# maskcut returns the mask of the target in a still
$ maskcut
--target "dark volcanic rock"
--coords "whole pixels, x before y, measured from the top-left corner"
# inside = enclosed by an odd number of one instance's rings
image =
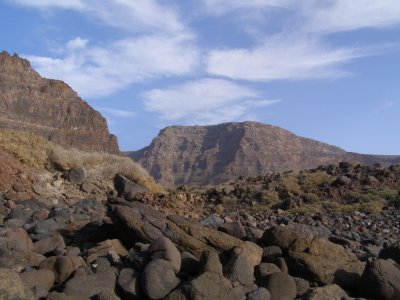
[[[222,232],[196,224],[176,215],[166,215],[138,202],[129,202],[122,200],[109,199],[112,204],[110,214],[115,224],[120,230],[122,236],[127,244],[131,246],[138,241],[149,243],[154,241],[159,238],[165,236],[175,243],[179,249],[187,251],[199,258],[204,250],[228,251],[235,247],[239,247],[243,248],[243,255],[247,255],[250,263],[253,267],[261,262],[262,248],[251,242],[244,242],[236,238]]]
[[[116,137],[109,133],[105,118],[80,98],[68,85],[61,81],[45,79],[32,69],[28,61],[15,55],[11,56],[6,52],[1,52],[0,57],[0,128],[4,128],[30,132],[63,146],[72,147],[88,151],[101,151],[115,153],[119,151]]]
[[[359,288],[360,292],[366,297],[372,297],[375,299],[389,300],[393,300],[400,299],[400,270],[391,262],[387,260],[379,259],[368,263],[362,276]]]
[[[146,267],[141,275],[141,285],[144,292],[150,299],[162,299],[167,295],[179,284],[180,280],[176,276],[171,262],[161,259],[157,259],[150,262]]]

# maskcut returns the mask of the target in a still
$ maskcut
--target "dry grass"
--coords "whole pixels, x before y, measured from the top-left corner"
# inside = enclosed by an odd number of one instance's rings
[[[19,159],[22,163],[39,170],[45,168],[47,161],[48,156],[48,152],[50,148],[50,143],[39,137],[25,133],[15,131],[11,130],[0,129],[0,146],[8,153]]]
[[[132,181],[147,188],[152,192],[164,192],[164,190],[144,169],[129,158],[107,153],[91,152],[86,152],[75,149],[66,149],[45,140],[39,137],[24,133],[15,131],[0,129],[0,144],[3,149],[17,158],[23,163],[38,170],[50,170],[55,169],[61,171],[66,171],[74,167],[81,167],[85,169],[88,179],[97,180],[112,180],[117,173],[120,173]]]

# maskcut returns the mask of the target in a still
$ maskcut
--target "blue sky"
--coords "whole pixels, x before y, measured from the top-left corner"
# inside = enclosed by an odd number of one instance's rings
[[[300,135],[339,146],[347,150],[361,153],[400,154],[400,0],[168,0],[0,0],[0,49],[28,58],[36,70],[45,77],[64,80],[86,101],[102,113],[108,119],[110,130],[117,135],[122,150],[134,150],[148,145],[161,128],[168,125],[214,124],[231,121],[254,120],[282,127]]]

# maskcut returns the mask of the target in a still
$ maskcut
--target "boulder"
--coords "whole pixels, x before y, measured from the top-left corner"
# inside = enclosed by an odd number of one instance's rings
[[[31,291],[26,287],[16,272],[12,271],[12,270],[0,268],[0,299],[15,299],[34,300],[35,298]]]
[[[307,293],[304,297],[305,300],[336,300],[349,299],[346,297],[348,297],[345,291],[339,286],[335,284],[330,284],[322,287],[313,288],[309,293]]]
[[[116,239],[111,239],[113,240],[106,240],[99,243],[94,247],[89,249],[88,250],[87,252],[88,256],[86,260],[90,263],[94,261],[99,257],[105,257],[110,253],[108,252],[113,251],[119,255],[119,256],[124,257],[128,256],[128,251],[123,245],[120,240]]]
[[[281,271],[278,266],[272,263],[261,263],[260,265],[256,266],[255,270],[255,274],[257,279],[264,277],[265,277],[274,273],[281,272]]]
[[[125,297],[123,298],[132,299],[141,299],[142,295],[140,287],[140,280],[139,278],[140,274],[136,271],[132,269],[128,268],[123,268],[118,275],[117,284],[121,294]]]
[[[260,287],[253,291],[248,294],[246,300],[270,300],[271,298],[271,296],[269,292],[266,288]]]
[[[306,280],[302,278],[298,277],[293,277],[294,281],[295,279],[297,290],[297,297],[301,297],[302,296],[310,289],[310,283]]]
[[[53,291],[47,295],[46,300],[87,300],[89,299],[84,297],[78,296],[69,296],[64,293],[61,293]]]
[[[15,241],[19,244],[22,250],[28,250],[26,251],[32,250],[33,246],[32,240],[31,239],[25,229],[21,228],[16,228],[18,229],[10,229],[6,230],[3,234],[4,237]]]
[[[295,227],[287,226],[279,225],[281,226],[275,226],[265,231],[260,243],[266,246],[277,246],[281,248],[286,255],[290,249],[293,251],[303,251],[306,249],[313,239],[312,233],[303,227],[300,229]]]
[[[161,259],[157,259],[151,261],[145,268],[141,276],[140,282],[143,291],[146,296],[151,299],[161,299],[168,295],[181,281],[176,277],[174,269],[172,265],[169,261]]]
[[[86,177],[86,175],[84,169],[79,167],[75,167],[70,170],[68,174],[68,179],[71,183],[76,184],[82,184],[84,181]]]
[[[17,241],[6,238],[0,237],[0,268],[4,267],[7,268],[11,268],[15,266],[30,267],[36,267],[46,258],[41,255],[27,251],[23,250],[20,245]]]
[[[379,254],[379,258],[386,259],[390,258],[396,262],[400,265],[400,241],[399,241],[395,243],[386,248],[381,250]]]
[[[324,284],[336,283],[344,288],[354,288],[358,283],[361,275],[364,269],[364,264],[352,253],[344,249],[342,246],[335,244],[323,239],[314,239],[309,245],[306,251],[289,251],[289,260],[292,268],[295,273],[309,280]]]
[[[186,277],[193,276],[197,274],[199,269],[200,269],[200,264],[198,259],[188,252],[183,252],[181,255],[182,260],[181,263],[180,276]],[[221,274],[222,272],[222,265],[221,267]]]
[[[233,236],[237,238],[242,239],[245,237],[246,237],[246,231],[242,224],[238,221],[234,221],[236,222],[226,223],[218,227],[218,231],[219,230]]]
[[[263,257],[267,257],[271,256],[280,257],[282,256],[282,251],[280,247],[276,246],[268,246],[263,248]]]
[[[400,269],[394,265],[394,263],[388,260],[379,259],[367,263],[366,267],[362,275],[361,280],[359,287],[359,292],[366,297],[371,298],[377,299],[388,300],[400,299]]]
[[[120,230],[122,236],[128,246],[132,246],[138,241],[147,243],[151,243],[157,239],[164,236],[168,238],[182,251],[188,251],[198,258],[200,257],[204,250],[214,250],[218,252],[228,251],[236,247],[244,245],[244,251],[248,252],[248,256],[252,265],[256,265],[257,260],[261,261],[262,252],[262,248],[251,242],[244,242],[236,238],[224,233],[189,221],[180,216],[172,215],[165,216],[165,214],[155,210],[149,206],[138,202],[130,202],[119,199],[111,199],[110,197],[109,201],[112,205],[110,214],[115,224]]]
[[[297,293],[297,289],[295,281],[291,276],[285,273],[280,272],[274,273],[264,278],[259,284],[264,287],[269,291],[271,296],[271,300],[279,300],[283,299],[288,300],[295,300]]]
[[[120,197],[125,197],[129,199],[133,198],[136,193],[145,193],[149,191],[145,188],[135,183],[134,183],[121,174],[118,173],[115,177],[114,180],[115,187],[118,193],[119,198]]]
[[[55,280],[55,276],[53,272],[49,270],[43,269],[41,270],[36,270],[29,272],[25,272],[20,274],[20,277],[24,284],[28,287],[32,289],[39,287],[41,287],[48,291],[51,289],[54,284]]]
[[[110,291],[114,291],[116,282],[116,275],[114,270],[109,270],[102,272],[96,273],[92,275],[80,277],[75,277],[67,281],[63,290],[66,295],[73,297],[82,297],[87,299],[99,294],[104,291],[106,292]]]
[[[3,234],[4,237],[13,240],[15,240],[19,245],[22,250],[30,251],[33,247],[33,243],[31,239],[24,228],[19,228],[17,229],[7,229]]]
[[[122,300],[112,291],[103,291],[98,294],[92,297],[91,299],[96,300]]]
[[[151,258],[154,259],[163,259],[171,262],[172,265],[176,274],[177,273],[179,272],[181,267],[181,255],[176,246],[172,243],[170,239],[163,237],[161,237],[152,242],[150,246],[147,251],[151,254]]]
[[[54,272],[56,282],[61,283],[65,282],[71,275],[75,271],[85,263],[81,257],[71,256],[53,256],[48,258],[47,258],[40,264],[39,269],[45,269],[50,270]]]
[[[208,271],[201,274],[189,282],[183,285],[180,295],[185,295],[186,298],[181,299],[210,299],[233,300],[245,300],[245,295],[242,289],[233,289],[232,285],[229,280],[217,273]]]
[[[51,253],[57,253],[57,254],[61,252],[65,249],[66,245],[65,246],[64,238],[59,233],[55,233],[47,238],[42,239],[34,243],[32,251],[36,253],[38,253],[44,255]]]
[[[224,267],[224,273],[225,277],[229,279],[232,282],[238,282],[242,285],[248,286],[253,284],[254,278],[254,266],[251,265],[245,255],[241,255],[242,249],[237,247],[232,251],[230,259]]]
[[[209,250],[205,250],[200,257],[199,266],[200,264],[199,273],[210,272],[214,272],[218,274],[222,275],[223,271],[223,267],[221,263],[218,255],[215,251]]]

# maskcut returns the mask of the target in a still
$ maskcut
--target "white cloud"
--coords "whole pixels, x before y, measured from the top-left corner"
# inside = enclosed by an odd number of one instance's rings
[[[209,53],[207,64],[207,70],[210,74],[228,77],[234,79],[257,81],[286,80],[325,78],[330,78],[346,75],[345,71],[341,70],[338,66],[353,59],[370,54],[359,48],[330,48],[326,46],[317,39],[308,36],[296,37],[280,35],[269,39],[265,43],[252,49],[240,49],[214,50]]]
[[[83,0],[15,0],[9,1],[9,2],[20,5],[27,6],[35,7],[40,9],[53,8],[74,9],[82,9],[84,6]]]
[[[269,9],[275,7],[285,7],[289,5],[294,0],[203,0],[206,7],[209,13],[216,15],[220,15],[231,12],[237,10],[252,10]]]
[[[77,49],[81,49],[86,47],[88,42],[88,40],[78,37],[74,39],[67,42],[67,48],[71,50]]]
[[[10,3],[42,9],[59,8],[76,10],[108,24],[109,25],[123,29],[130,32],[137,32],[153,30],[160,32],[178,33],[187,32],[188,30],[181,21],[177,11],[157,0],[104,0],[100,1],[96,0],[17,0],[13,1],[9,0]]]
[[[182,22],[181,22],[177,11],[159,1],[153,0],[104,0],[100,1],[96,0],[84,0],[86,5],[84,10],[104,22],[112,26],[121,28],[128,31],[135,32],[146,30],[156,30],[159,32],[180,33],[188,31]]]
[[[111,108],[101,107],[96,109],[99,110],[99,111],[110,115],[116,117],[131,118],[136,116],[136,113],[130,111],[115,109]]]
[[[172,37],[159,35],[148,36],[117,41],[105,47],[87,46],[87,42],[75,39],[66,44],[81,47],[68,47],[63,57],[57,58],[24,55],[29,59],[36,70],[45,77],[64,80],[83,97],[96,97],[105,96],[134,83],[141,82],[146,79],[150,79],[168,76],[179,76],[192,73],[196,69],[199,58],[198,50],[192,45],[192,37],[184,35]]]
[[[303,2],[302,4],[307,21],[306,30],[313,32],[320,32],[325,33],[345,31],[350,31],[365,28],[382,28],[389,27],[400,24],[400,4],[398,0],[336,0],[320,1],[312,0],[314,1]]]
[[[146,108],[148,111],[157,113],[164,121],[171,122],[179,121],[187,124],[206,124],[223,122],[237,120],[237,121],[246,119],[251,114],[253,109],[258,107],[267,106],[278,102],[278,100],[265,100],[254,90],[237,84],[230,81],[219,79],[201,79],[203,80],[192,81],[166,89],[155,89],[144,93],[142,97]]]

